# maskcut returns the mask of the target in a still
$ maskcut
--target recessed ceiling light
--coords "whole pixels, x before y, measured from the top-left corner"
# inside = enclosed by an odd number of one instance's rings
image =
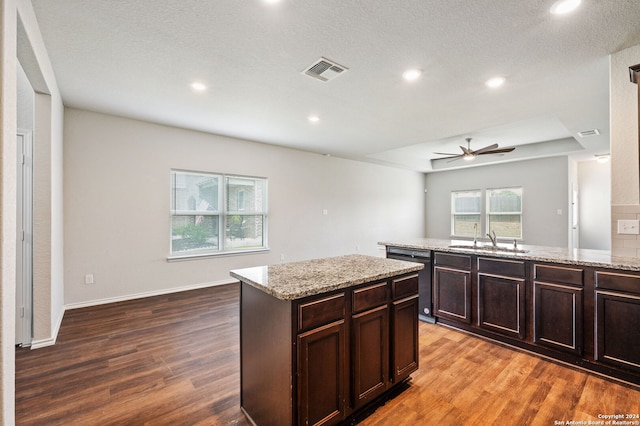
[[[407,81],[414,81],[416,80],[422,75],[423,71],[419,69],[408,69],[402,74],[403,78]]]
[[[207,87],[204,83],[198,82],[194,82],[191,84],[191,88],[194,90],[199,91],[204,91],[208,88]]]
[[[261,0],[265,3],[269,4],[273,4],[280,3],[281,0]]]
[[[496,77],[490,79],[485,82],[486,86],[490,87],[491,88],[497,88],[503,85],[506,80],[504,77]]]
[[[557,0],[552,6],[550,10],[552,14],[560,15],[569,13],[573,11],[581,4],[581,0]]]
[[[311,115],[308,117],[308,121],[312,123],[316,123],[319,122],[320,119],[319,116],[315,115]]]

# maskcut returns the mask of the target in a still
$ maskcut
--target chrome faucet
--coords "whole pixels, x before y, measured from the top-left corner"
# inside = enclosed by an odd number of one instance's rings
[[[474,247],[477,246],[477,228],[478,224],[476,223],[474,223],[474,234],[473,245]]]
[[[494,235],[492,235],[489,233],[486,234],[489,238],[490,239],[493,246],[496,247],[497,247],[497,237],[495,233],[496,232],[492,230],[491,233]]]

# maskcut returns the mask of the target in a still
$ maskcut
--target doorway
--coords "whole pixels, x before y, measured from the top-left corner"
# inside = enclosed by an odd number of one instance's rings
[[[16,270],[16,323],[15,344],[22,346],[30,346],[32,338],[32,315],[33,261],[33,236],[32,232],[33,224],[33,143],[32,132],[19,130],[17,134],[17,226],[16,257],[17,261]]]

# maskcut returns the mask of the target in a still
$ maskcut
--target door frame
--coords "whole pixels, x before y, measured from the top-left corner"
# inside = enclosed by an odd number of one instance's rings
[[[29,130],[18,129],[16,138],[17,148],[17,190],[16,199],[17,216],[16,267],[16,328],[15,345],[30,346],[33,338],[33,226],[33,132]]]

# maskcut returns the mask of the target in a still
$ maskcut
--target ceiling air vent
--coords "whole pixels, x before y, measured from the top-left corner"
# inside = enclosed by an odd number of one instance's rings
[[[304,70],[303,73],[309,76],[325,82],[329,81],[337,77],[349,69],[325,58],[321,58],[315,62]]]
[[[594,130],[589,130],[578,132],[578,135],[583,138],[585,137],[599,135],[600,133],[598,129],[592,129]]]

